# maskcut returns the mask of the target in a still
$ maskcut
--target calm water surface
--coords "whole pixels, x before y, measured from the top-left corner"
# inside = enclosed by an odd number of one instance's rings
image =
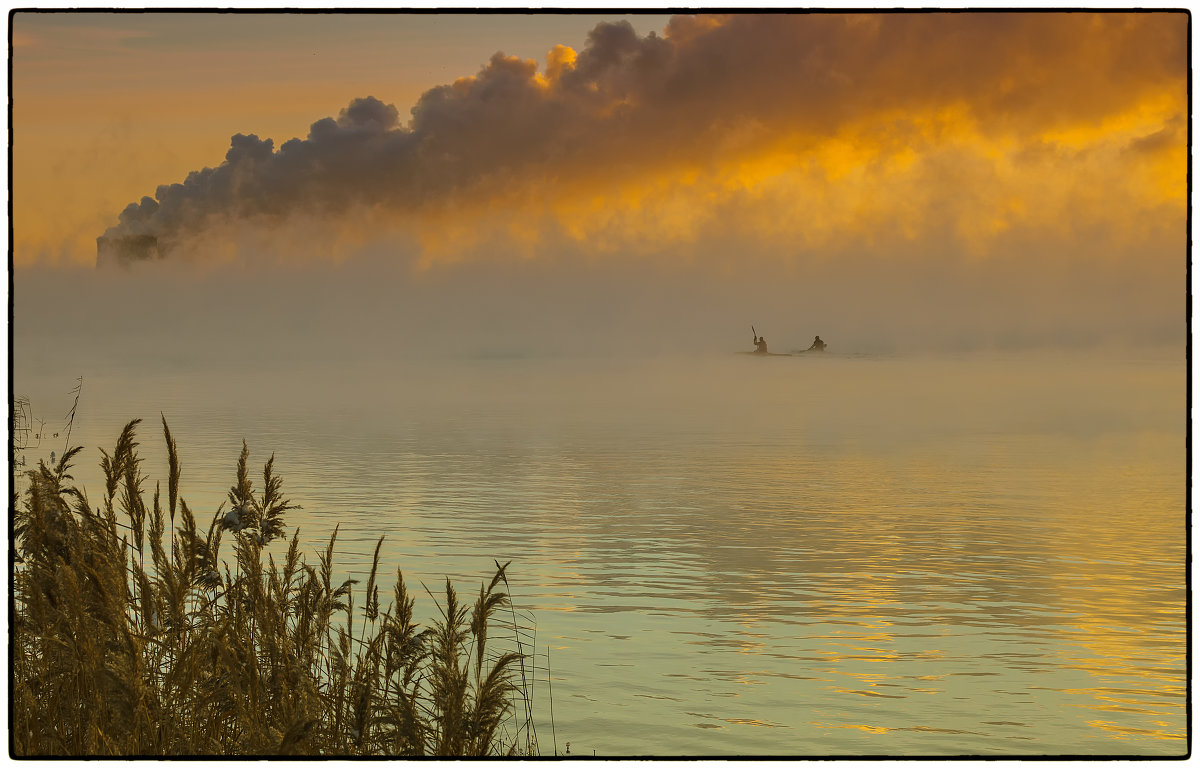
[[[363,578],[376,538],[386,536],[383,571],[437,590],[444,574],[471,593],[496,560],[509,560],[513,596],[537,621],[539,739],[544,752],[609,755],[1181,754],[1186,740],[1185,511],[1186,363],[1175,357],[1028,356],[755,358],[740,356],[686,360],[482,360],[356,365],[151,371],[100,365],[68,372],[47,362],[15,369],[15,388],[55,430],[75,376],[86,375],[72,442],[87,446],[76,473],[96,504],[101,494],[98,447],[109,449],[127,419],[144,418],[141,441],[151,479],[166,478],[159,412],[168,418],[184,461],[183,494],[194,509],[213,511],[231,484],[243,436],[257,468],[273,452],[291,498],[304,507],[289,516],[311,553],[340,524],[338,563]],[[553,683],[553,722],[545,669],[547,648]],[[418,612],[434,611],[419,586]]]

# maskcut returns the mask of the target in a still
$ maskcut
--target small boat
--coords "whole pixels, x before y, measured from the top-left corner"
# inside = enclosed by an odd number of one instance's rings
[[[773,356],[780,357],[791,357],[791,354],[787,353],[777,353],[753,351],[739,351],[738,354],[743,354],[761,357]]]

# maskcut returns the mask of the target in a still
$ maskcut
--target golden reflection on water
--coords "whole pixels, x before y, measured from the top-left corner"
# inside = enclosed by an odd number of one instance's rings
[[[276,449],[307,540],[319,542],[340,521],[344,539],[339,555],[369,560],[375,536],[387,533],[385,573],[400,564],[415,579],[448,573],[478,580],[495,559],[512,558],[513,595],[551,642],[557,732],[612,753],[901,754],[1179,753],[1186,739],[1185,480],[1177,405],[1159,397],[1112,398],[1146,382],[1118,370],[1037,373],[945,366],[936,377],[922,364],[832,361],[824,368],[757,370],[755,411],[734,411],[717,392],[690,393],[691,376],[678,378],[677,404],[613,396],[624,408],[594,414],[538,402],[472,420],[372,413],[360,419],[379,435],[369,460],[344,423],[315,427],[306,413],[274,444],[251,441],[252,451]],[[188,482],[213,467],[231,469],[237,454],[215,439],[207,451],[185,457],[185,493],[198,504]],[[207,424],[203,417],[171,428],[186,452]],[[924,404],[947,403],[947,415],[909,404],[914,391]],[[744,391],[744,370],[723,383],[728,393]],[[100,430],[90,445],[109,445],[116,431]],[[1160,379],[1174,389],[1180,372],[1168,367]],[[1074,390],[1095,381],[1113,393]],[[211,497],[219,501],[228,485],[214,482]]]
[[[870,734],[885,734],[892,730],[885,727],[873,726],[865,724],[831,724],[819,722],[814,722],[814,726],[821,728],[857,729]]]
[[[924,623],[963,622],[993,632],[1028,635],[1041,643],[1055,633],[1068,642],[1038,668],[1076,669],[1097,681],[1096,686],[1056,689],[1076,700],[1068,706],[1088,710],[1151,714],[1182,710],[1184,649],[1169,627],[1183,627],[1181,540],[1161,532],[1182,518],[1182,499],[1166,485],[1145,482],[1173,471],[1158,462],[1106,466],[1106,450],[1058,453],[1052,475],[1044,471],[1044,455],[1024,456],[1003,443],[973,457],[979,471],[972,486],[964,487],[960,476],[948,477],[945,459],[897,464],[894,456],[842,455],[824,471],[872,479],[871,510],[824,503],[812,490],[805,469],[779,460],[771,468],[772,481],[757,500],[764,510],[785,506],[771,494],[803,489],[809,498],[789,524],[804,533],[798,582],[814,579],[846,588],[809,606],[855,628],[852,641],[830,639],[816,652],[823,660],[822,673],[855,680],[857,685],[829,684],[823,688],[837,696],[902,700],[914,695],[944,695],[945,689],[905,684],[901,694],[881,689],[900,679],[940,683],[947,675],[990,676],[986,670],[909,676],[912,665],[957,664],[943,648],[897,651],[896,640]],[[732,614],[744,625],[748,614],[769,617],[776,597],[754,587],[777,584],[783,565],[750,549],[722,549],[720,561],[708,552],[712,572],[725,575],[739,569],[747,575],[728,596]],[[877,735],[906,730],[945,734],[980,734],[972,730],[928,725],[893,727],[880,722],[818,723]],[[1107,684],[1130,677],[1163,683],[1132,698],[1113,698]],[[1174,728],[1160,720],[1155,730],[1128,725],[1126,734],[1174,741],[1186,736],[1182,720]],[[809,525],[814,518],[829,521],[859,512],[872,522],[858,531]],[[1088,727],[1117,735],[1125,728],[1108,720],[1087,720]],[[889,665],[890,673],[867,673],[858,668],[864,662]],[[990,726],[1026,728],[1025,720],[981,721]],[[997,666],[1021,655],[991,652]],[[737,538],[750,526],[725,528],[727,538]],[[1147,603],[1146,584],[1155,586],[1158,604]],[[1148,655],[1161,659],[1161,673],[1147,667]],[[764,458],[755,456],[744,460],[762,473]],[[1141,629],[1148,614],[1165,627]],[[943,528],[929,532],[925,518],[938,518]],[[1156,586],[1179,584],[1173,599]],[[1025,692],[1046,691],[1027,680]],[[896,504],[878,508],[881,496]],[[1177,649],[1164,655],[1163,642]],[[962,511],[947,519],[945,509]],[[1148,634],[1159,636],[1148,649]],[[1147,699],[1165,698],[1147,707]]]
[[[1150,738],[1178,740],[1185,737],[1186,733],[1168,729],[1141,729],[1118,725],[1114,723],[1101,720],[1093,720],[1088,722],[1089,726],[1111,733],[1110,738],[1118,740],[1127,740],[1133,736],[1152,737]],[[1154,722],[1163,727],[1170,726],[1163,722]]]

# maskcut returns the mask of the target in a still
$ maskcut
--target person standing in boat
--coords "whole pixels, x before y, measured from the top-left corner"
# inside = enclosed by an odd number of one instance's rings
[[[825,342],[820,339],[819,335],[815,336],[812,344],[808,350],[811,351],[824,351],[827,346]]]

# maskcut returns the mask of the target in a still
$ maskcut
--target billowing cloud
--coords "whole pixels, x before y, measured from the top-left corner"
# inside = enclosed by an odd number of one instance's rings
[[[220,166],[200,170],[128,206],[99,240],[101,259],[162,256],[205,231],[231,223],[272,224],[313,217],[332,222],[369,212],[372,221],[412,227],[428,250],[458,248],[499,231],[514,240],[534,241],[548,234],[618,249],[635,240],[655,247],[710,238],[715,232],[777,236],[797,250],[933,241],[973,254],[1004,237],[1076,234],[1091,224],[1111,229],[1115,218],[1128,222],[1125,237],[1141,237],[1147,212],[1175,227],[1181,221],[1186,187],[1187,16],[1180,13],[907,13],[879,14],[798,13],[675,17],[661,35],[639,36],[627,23],[599,24],[579,52],[558,45],[544,65],[498,53],[475,75],[425,91],[404,123],[397,108],[371,96],[353,100],[338,116],[313,122],[307,137],[282,143],[238,133]]]

